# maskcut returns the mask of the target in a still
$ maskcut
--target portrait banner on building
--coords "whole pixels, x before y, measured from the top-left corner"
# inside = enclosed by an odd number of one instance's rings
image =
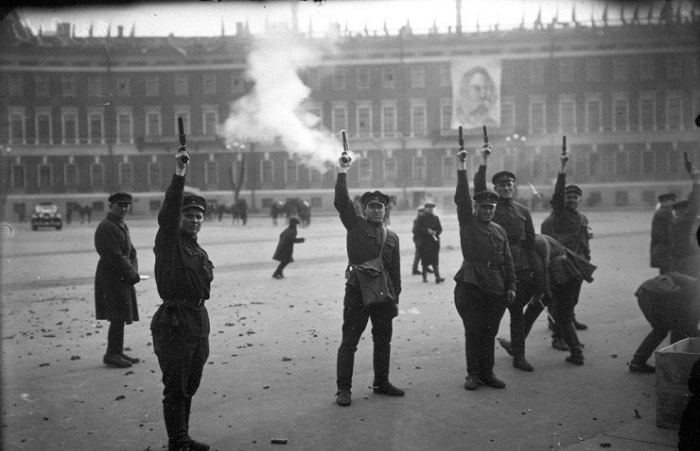
[[[500,94],[502,66],[502,60],[497,57],[485,57],[474,56],[451,60],[451,70],[453,93],[453,104],[452,129],[456,129],[461,125],[464,129],[479,128],[483,126],[500,126],[501,119]]]

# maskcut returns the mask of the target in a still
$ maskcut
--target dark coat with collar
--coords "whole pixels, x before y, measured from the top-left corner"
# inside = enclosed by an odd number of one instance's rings
[[[94,240],[96,249],[100,257],[97,267],[95,279],[95,297],[96,319],[130,323],[139,319],[136,295],[134,285],[140,280],[138,272],[138,263],[135,249],[131,242],[127,225],[115,215],[109,213],[105,219],[101,221],[96,230]]]

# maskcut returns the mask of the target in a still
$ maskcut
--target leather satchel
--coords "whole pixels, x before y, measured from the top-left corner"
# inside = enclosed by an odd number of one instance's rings
[[[363,305],[365,307],[370,307],[376,305],[395,301],[394,297],[390,294],[388,285],[387,276],[383,266],[382,255],[384,244],[386,240],[386,231],[383,237],[381,249],[378,257],[354,266],[354,271],[356,272],[360,287]]]

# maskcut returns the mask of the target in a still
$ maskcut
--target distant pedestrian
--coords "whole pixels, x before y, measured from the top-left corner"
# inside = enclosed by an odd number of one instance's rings
[[[415,248],[414,257],[412,268],[412,275],[422,275],[422,272],[418,270],[418,265],[421,261],[420,246],[420,237],[417,230],[418,219],[425,213],[425,209],[423,205],[417,208],[417,215],[415,219],[414,219],[412,231],[413,236],[413,240]]]
[[[272,219],[272,224],[276,226],[277,224],[278,226],[278,218],[282,213],[282,203],[278,201],[273,201],[271,207],[270,216]]]
[[[676,194],[672,193],[667,193],[658,196],[659,207],[653,215],[651,229],[651,241],[650,252],[651,260],[650,264],[652,268],[659,268],[659,273],[664,275],[667,271],[670,264],[670,227],[673,220],[673,211],[672,206],[677,200]]]
[[[280,262],[272,277],[276,279],[284,279],[283,271],[286,266],[293,261],[293,251],[295,243],[302,243],[306,240],[303,238],[297,238],[297,226],[300,222],[300,220],[292,216],[289,220],[289,226],[280,234],[278,244],[272,259]]]
[[[95,247],[100,257],[97,267],[95,279],[95,295],[96,319],[109,321],[107,350],[103,358],[105,365],[121,368],[130,367],[134,363],[138,363],[140,359],[126,355],[124,351],[124,333],[125,325],[139,320],[136,292],[134,286],[139,280],[137,253],[130,239],[129,230],[124,220],[132,202],[131,193],[119,192],[109,196],[109,210],[106,218],[101,221],[96,230],[94,237]]]
[[[439,267],[440,237],[442,231],[442,227],[438,216],[434,214],[435,203],[427,201],[424,205],[424,214],[417,218],[415,226],[415,230],[418,236],[421,260],[422,262],[422,274],[423,282],[427,282],[428,267],[432,267],[435,275],[435,282],[438,284],[445,280],[440,276]]]

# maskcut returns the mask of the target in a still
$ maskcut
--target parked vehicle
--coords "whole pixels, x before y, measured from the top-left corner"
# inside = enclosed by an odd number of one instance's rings
[[[43,202],[35,206],[31,221],[31,227],[35,232],[40,227],[52,227],[57,230],[61,230],[63,225],[63,221],[61,216],[58,212],[58,208],[56,204],[49,202]]]

